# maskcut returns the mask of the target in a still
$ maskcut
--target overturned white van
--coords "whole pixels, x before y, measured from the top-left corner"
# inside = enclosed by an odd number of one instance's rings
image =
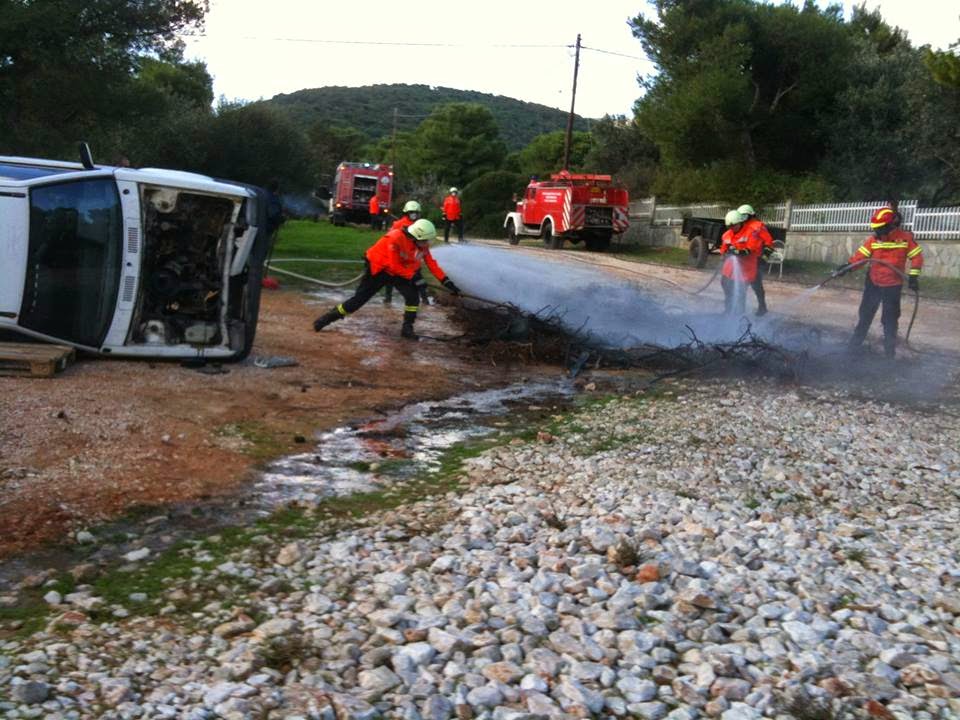
[[[267,195],[261,188],[179,171],[96,166],[85,152],[81,163],[0,156],[0,330],[63,343],[91,352],[128,356],[237,360],[247,356],[253,343],[259,309],[262,275],[270,244],[267,228]]]

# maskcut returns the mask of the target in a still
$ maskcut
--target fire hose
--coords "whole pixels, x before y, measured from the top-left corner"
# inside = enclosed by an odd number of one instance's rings
[[[339,283],[335,283],[323,281],[291,271],[275,267],[274,263],[285,262],[313,262],[333,264],[359,264],[363,262],[358,260],[326,259],[310,258],[280,258],[276,259],[272,259],[265,264],[270,271],[293,277],[325,287],[338,288],[347,286],[357,282],[363,277],[363,273],[349,280]]]

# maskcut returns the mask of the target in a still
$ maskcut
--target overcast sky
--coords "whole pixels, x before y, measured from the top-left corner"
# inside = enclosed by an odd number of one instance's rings
[[[302,89],[336,85],[356,87],[381,83],[425,84],[497,94],[569,110],[573,72],[573,46],[579,32],[583,37],[575,110],[580,115],[628,114],[640,92],[636,77],[653,71],[627,24],[629,19],[650,9],[646,2],[619,0],[589,0],[583,5],[540,0],[459,2],[376,0],[356,3],[307,0],[211,0],[203,37],[186,37],[188,58],[204,60],[214,80],[214,94],[232,100],[255,100]],[[960,39],[960,4],[953,0],[865,0],[868,8],[879,7],[885,20],[906,30],[912,43],[944,48]],[[852,2],[844,0],[848,18]]]

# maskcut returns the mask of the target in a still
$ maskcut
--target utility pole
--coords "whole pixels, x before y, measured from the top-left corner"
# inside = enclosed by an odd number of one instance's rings
[[[393,111],[393,124],[391,142],[391,165],[396,173],[396,135],[397,129],[398,109],[396,106]]]
[[[575,60],[572,91],[571,106],[567,121],[564,150],[563,165],[563,170],[568,170],[571,145],[573,124],[578,72],[579,66],[579,56],[581,44],[581,35],[578,33],[576,41],[575,52]]]

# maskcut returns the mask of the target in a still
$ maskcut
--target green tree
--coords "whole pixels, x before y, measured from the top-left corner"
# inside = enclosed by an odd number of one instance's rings
[[[318,122],[311,127],[308,133],[312,159],[314,177],[316,186],[331,187],[338,163],[345,161],[361,161],[386,162],[380,158],[373,160],[368,156],[364,156],[363,149],[369,142],[367,136],[361,131],[351,127],[329,125],[324,122]]]
[[[506,149],[499,137],[499,130],[491,112],[480,104],[452,103],[437,108],[413,133],[402,138],[408,145],[402,146],[398,137],[397,150],[398,173],[403,172],[414,178],[432,178],[440,185],[465,185],[485,173],[498,168],[506,155]]]
[[[34,1],[0,0],[0,150],[26,154],[74,154],[76,140],[106,135],[126,118],[127,108],[122,102],[128,95],[129,88],[148,56],[167,62],[179,62],[182,57],[182,44],[176,33],[201,24],[208,4],[203,0],[78,0]]]
[[[590,172],[610,174],[627,187],[632,197],[642,197],[650,194],[650,190],[656,171],[659,154],[656,145],[645,136],[636,122],[620,117],[606,116],[592,125],[591,132],[593,141],[589,151],[583,161],[583,170]]]
[[[824,135],[830,149],[822,167],[834,183],[841,198],[872,198],[891,201],[909,197],[930,204],[957,201],[960,196],[960,132],[956,119],[960,111],[960,88],[938,83],[937,67],[930,67],[930,48],[913,48],[903,37],[894,43],[888,38],[898,38],[897,33],[871,17],[870,33],[863,33],[861,24],[851,24],[859,51],[845,71],[850,83],[848,88],[837,96],[830,113],[824,115]]]
[[[845,85],[844,77],[834,69],[845,66],[853,47],[838,5],[821,10],[808,1],[801,9],[788,5],[764,5],[745,0],[655,0],[656,20],[639,17],[632,21],[633,31],[657,67],[659,74],[645,82],[647,91],[634,108],[639,127],[657,146],[663,167],[657,178],[662,188],[670,186],[669,173],[712,172],[721,165],[730,173],[723,184],[736,197],[752,173],[764,167],[801,178],[816,170],[825,150],[818,118]]]
[[[510,201],[514,194],[522,195],[527,183],[527,176],[512,172],[499,170],[486,173],[467,185],[463,190],[464,204],[464,222],[471,235],[479,235],[487,237],[501,237],[504,233],[503,224],[508,210],[512,210],[516,206]]]
[[[555,131],[537,136],[517,154],[517,165],[520,173],[528,177],[535,175],[544,179],[563,169],[563,159],[565,143],[565,131]],[[573,132],[571,138],[569,170],[576,172],[583,169],[584,160],[592,148],[593,142],[592,134],[585,132]]]
[[[263,186],[276,177],[286,188],[308,188],[311,184],[309,146],[306,136],[283,111],[261,103],[248,104],[222,104],[211,126],[205,171],[212,175]]]

